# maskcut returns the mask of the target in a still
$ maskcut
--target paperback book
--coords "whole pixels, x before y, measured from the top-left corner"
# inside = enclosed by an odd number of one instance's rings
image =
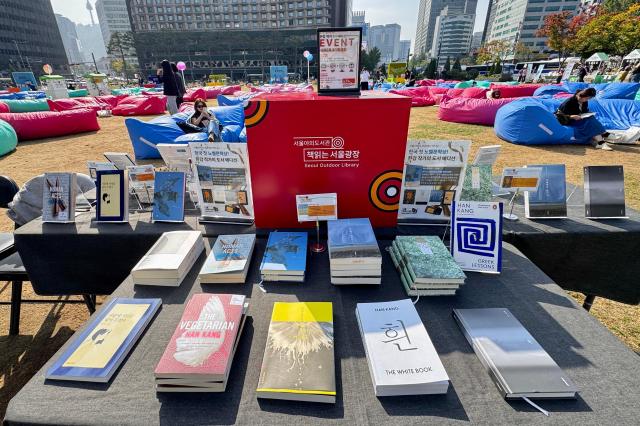
[[[537,191],[525,191],[525,214],[527,218],[538,219],[551,219],[566,218],[567,214],[565,165],[557,164],[547,164],[545,165],[531,165],[526,167],[533,167],[541,169],[540,180]]]
[[[357,303],[356,315],[376,396],[390,396],[428,394],[446,394],[449,386],[449,378],[434,346],[411,299],[374,303]]]
[[[444,224],[448,223],[451,215],[451,206],[453,202],[459,200],[464,180],[466,164],[471,145],[470,141],[411,141],[407,142],[398,218],[403,223]]]
[[[486,165],[493,166],[496,161],[501,149],[501,145],[493,145],[489,146],[484,146],[479,148],[473,161],[472,165]]]
[[[66,223],[75,221],[76,199],[77,192],[76,173],[45,173],[44,178],[43,198],[42,207],[42,222],[47,222]]]
[[[492,165],[469,165],[466,169],[463,187],[460,197],[460,201],[482,201],[486,202],[491,201],[493,194],[492,169]]]
[[[114,164],[110,162],[87,161],[87,166],[90,176],[94,181],[98,178],[96,172],[99,170],[117,170]]]
[[[624,173],[623,166],[590,166],[584,167],[584,186],[585,216],[588,218],[597,218],[601,219],[610,218],[625,218],[626,214],[624,184]]]
[[[451,227],[451,250],[453,258],[462,270],[490,273],[500,273],[502,264],[502,222],[503,204],[499,202],[460,201],[454,204]]]
[[[137,166],[135,162],[127,153],[115,152],[106,152],[102,155],[110,162],[119,170],[124,171],[129,167]]]
[[[154,197],[154,178],[155,173],[153,165],[144,165],[140,166],[135,166],[127,167],[127,169],[130,185],[130,191],[138,200],[142,204],[149,204],[153,203]]]
[[[276,302],[274,305],[257,388],[257,398],[263,398],[330,403],[336,403],[336,389],[334,351],[333,315],[331,302],[296,302],[292,303]]]
[[[186,177],[187,190],[191,199],[194,203],[198,201],[198,188],[197,177],[193,171],[190,150],[188,144],[157,144],[156,146],[161,156],[167,167],[168,171],[184,172]]]
[[[131,274],[134,284],[145,285],[172,286],[179,286],[204,249],[204,242],[200,231],[172,231],[163,233],[157,241],[132,269]]]
[[[265,251],[260,267],[261,276],[264,281],[289,281],[300,282],[304,281],[306,266],[308,233],[304,232],[270,232]]]
[[[381,269],[382,259],[378,244],[372,227],[368,218],[356,218],[354,219],[339,219],[328,222],[328,242],[331,277],[332,284],[381,284]]]
[[[161,171],[155,173],[154,190],[154,204],[152,214],[152,220],[155,222],[184,222],[185,198],[185,173],[174,171]]]
[[[182,316],[155,370],[156,388],[158,392],[221,392],[225,390],[230,370],[246,317],[245,295],[223,294],[201,294],[193,294],[187,303]]]
[[[83,331],[76,336],[68,347],[55,361],[46,374],[46,379],[95,382],[105,383],[109,381],[149,324],[162,303],[160,299],[112,298],[90,321]]]
[[[206,260],[202,267],[198,276],[200,283],[244,283],[249,269],[251,257],[254,249],[256,238],[255,234],[242,234],[240,235],[222,235],[218,236]]]
[[[248,152],[246,143],[218,143],[214,144],[197,142],[188,144],[192,155],[194,176],[197,176],[198,188],[198,201],[201,212],[201,220],[207,221],[249,224],[253,223],[254,215]]]
[[[128,222],[129,212],[129,196],[128,181],[124,170],[102,170],[96,172],[97,176],[96,186],[97,190],[96,211],[96,220],[99,222]]]

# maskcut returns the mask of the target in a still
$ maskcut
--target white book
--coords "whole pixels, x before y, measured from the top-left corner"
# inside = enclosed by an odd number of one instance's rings
[[[288,275],[278,274],[266,273],[262,273],[260,278],[264,281],[273,281],[296,282],[304,282],[305,276],[303,275]]]
[[[167,282],[171,279],[177,279],[179,283],[189,271],[197,259],[204,249],[204,243],[200,231],[174,231],[170,232],[165,232],[138,263],[134,267],[131,272],[134,283],[149,284],[149,280],[161,279]]]
[[[376,396],[428,394],[443,394],[448,391],[449,377],[423,324],[411,300],[404,299],[396,301],[376,303],[357,303],[356,314],[358,320]]]
[[[381,277],[337,277],[331,276],[331,283],[335,285],[361,284],[377,284],[377,285],[381,284]]]
[[[369,277],[371,276],[376,277],[381,277],[381,268],[376,268],[372,269],[368,269],[346,270],[339,270],[331,269],[331,277]]]

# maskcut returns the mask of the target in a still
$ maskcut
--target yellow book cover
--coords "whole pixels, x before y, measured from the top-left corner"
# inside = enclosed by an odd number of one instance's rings
[[[85,339],[64,363],[62,367],[99,368],[104,368],[123,343],[131,331],[149,308],[150,304],[118,304],[112,308],[111,312],[95,327],[94,332],[90,333]]]
[[[273,310],[257,391],[261,393],[277,393],[308,394],[336,396],[333,331],[333,314],[331,302],[275,302]]]
[[[121,180],[121,175],[117,174],[103,174],[101,177],[100,193],[101,198],[100,203],[100,210],[101,216],[108,217],[117,217],[121,215],[120,210],[122,201],[120,196]]]

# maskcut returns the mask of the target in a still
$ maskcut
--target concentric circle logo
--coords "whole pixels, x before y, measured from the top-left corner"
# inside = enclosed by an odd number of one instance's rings
[[[402,180],[402,172],[398,170],[388,170],[377,176],[372,182],[369,189],[369,199],[373,206],[382,211],[389,212],[398,210],[400,198],[400,191]]]
[[[260,123],[265,117],[268,111],[269,105],[268,100],[260,100],[256,101],[250,101],[244,109],[245,117],[245,126],[250,127],[254,126]]]
[[[344,147],[344,139],[341,137],[334,137],[332,140],[332,148],[336,148],[340,149]]]

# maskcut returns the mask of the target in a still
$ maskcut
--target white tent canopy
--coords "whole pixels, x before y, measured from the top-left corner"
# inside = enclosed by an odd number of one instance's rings
[[[586,62],[606,62],[609,60],[609,56],[603,52],[597,52],[587,59]]]
[[[640,59],[640,49],[635,49],[623,58],[623,60],[635,60]]]

